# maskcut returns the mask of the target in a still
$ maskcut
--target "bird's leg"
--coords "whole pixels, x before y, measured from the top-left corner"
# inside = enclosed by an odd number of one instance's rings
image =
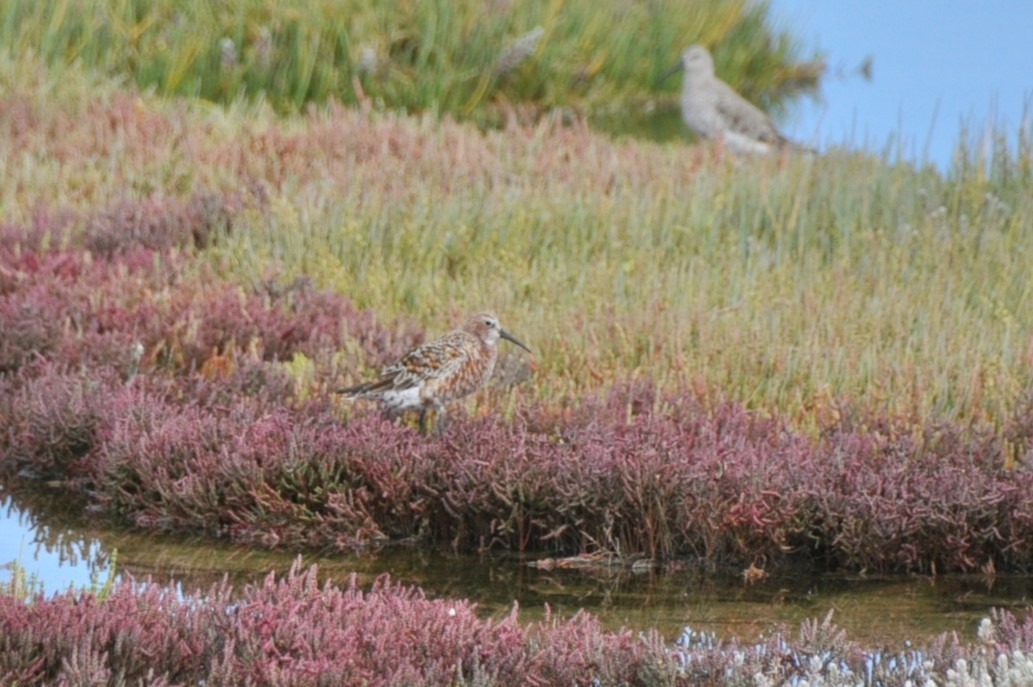
[[[427,418],[428,406],[425,405],[421,407],[419,415],[419,427],[421,434],[427,434],[427,425],[426,420]]]
[[[438,406],[436,409],[436,433],[440,436],[444,431],[447,424],[447,420],[445,410],[443,406]]]

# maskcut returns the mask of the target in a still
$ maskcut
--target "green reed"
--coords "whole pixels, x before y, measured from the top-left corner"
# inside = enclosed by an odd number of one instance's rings
[[[544,111],[558,106],[635,127],[635,121],[649,121],[655,98],[673,100],[678,80],[656,85],[656,78],[687,44],[701,40],[716,47],[722,74],[751,97],[776,108],[801,92],[813,92],[823,67],[819,60],[800,61],[796,44],[786,31],[771,28],[766,5],[742,0],[709,0],[705,2],[597,3],[592,0],[497,0],[434,0],[383,3],[375,0],[289,0],[285,2],[187,0],[183,2],[130,0],[10,0],[0,11],[0,44],[13,54],[34,53],[55,67],[78,63],[166,95],[198,97],[226,104],[241,96],[266,98],[279,111],[296,111],[311,102],[371,103],[393,109],[445,112],[486,123],[498,123],[516,110]]]

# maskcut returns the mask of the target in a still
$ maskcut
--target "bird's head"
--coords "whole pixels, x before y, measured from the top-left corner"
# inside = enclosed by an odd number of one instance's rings
[[[464,330],[476,336],[489,345],[493,345],[501,338],[511,342],[530,352],[529,348],[502,328],[496,315],[488,310],[473,316],[465,323]]]
[[[658,82],[666,79],[675,73],[683,70],[690,75],[699,75],[714,76],[714,65],[712,57],[709,51],[701,45],[695,44],[685,49],[682,53],[678,62],[663,72],[659,77]]]
[[[698,74],[712,76],[714,73],[714,64],[713,59],[709,51],[701,45],[696,44],[689,47],[683,51],[681,58],[681,64],[683,69],[689,74]]]

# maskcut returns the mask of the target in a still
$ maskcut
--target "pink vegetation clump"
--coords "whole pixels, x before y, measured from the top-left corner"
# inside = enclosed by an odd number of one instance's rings
[[[1006,611],[995,611],[980,625],[980,644],[961,644],[955,635],[943,635],[927,645],[866,649],[851,641],[830,619],[804,621],[795,637],[779,633],[755,645],[686,630],[674,644],[667,644],[656,634],[603,630],[593,616],[581,613],[570,619],[520,623],[516,608],[502,618],[484,618],[475,605],[462,600],[428,599],[420,590],[398,585],[383,576],[364,591],[353,577],[347,585],[318,584],[316,568],[301,570],[297,565],[285,575],[235,589],[223,582],[203,594],[183,596],[168,587],[126,579],[103,594],[67,592],[29,598],[0,593],[0,683],[21,685],[94,684],[315,685],[356,686],[507,685],[563,686],[793,684],[944,684],[949,674],[995,684],[1033,666],[1033,614],[1021,619]]]
[[[83,375],[45,363],[34,366],[33,375],[24,375],[19,378],[0,378],[0,449],[0,466],[7,472],[17,471],[34,477],[70,480],[81,476],[88,467],[82,462],[100,444],[104,417],[101,403],[109,404],[108,413],[122,404],[115,402],[112,381],[102,377],[90,379]]]
[[[660,399],[643,384],[614,390],[550,419],[548,407],[532,406],[512,420],[457,417],[444,437],[430,439],[370,412],[344,422],[333,405],[318,399],[289,408],[230,394],[215,405],[183,400],[136,382],[133,402],[101,401],[103,434],[87,458],[93,496],[121,517],[141,526],[206,530],[216,535],[271,546],[308,546],[353,550],[397,540],[436,542],[467,550],[491,548],[571,554],[599,551],[660,560],[685,557],[719,563],[806,561],[827,568],[918,571],[973,570],[992,562],[997,569],[1024,569],[1033,564],[1033,475],[1026,469],[1003,469],[993,440],[938,429],[925,440],[885,429],[842,430],[816,441],[730,404],[707,410],[687,398]]]
[[[125,374],[143,364],[178,374],[195,372],[213,358],[235,357],[244,350],[264,361],[283,361],[300,352],[311,358],[324,358],[341,349],[358,351],[354,366],[399,355],[421,337],[414,328],[388,328],[378,323],[373,312],[359,310],[339,294],[315,288],[303,278],[284,287],[272,281],[247,288],[225,282],[202,269],[184,269],[190,262],[189,247],[231,222],[239,203],[213,194],[198,194],[188,202],[168,198],[122,203],[83,221],[83,226],[74,231],[76,221],[60,213],[41,212],[26,226],[0,226],[0,374],[14,372],[31,360],[41,358],[70,366],[115,367]]]
[[[243,200],[235,195],[198,191],[186,200],[155,195],[143,200],[124,200],[87,218],[80,232],[75,235],[76,243],[92,253],[109,258],[128,250],[146,249],[156,251],[190,247],[203,248],[219,233],[231,230],[233,220],[243,207]]]
[[[0,594],[0,683],[21,685],[107,683],[117,678],[124,683],[232,685],[438,685],[451,684],[518,685],[601,684],[644,684],[657,668],[673,672],[675,661],[655,636],[636,637],[629,632],[607,632],[587,618],[522,626],[515,611],[499,620],[478,617],[476,606],[465,601],[429,600],[417,589],[400,586],[383,577],[363,592],[353,579],[346,587],[318,584],[314,567],[235,590],[219,584],[202,597],[179,597],[174,591],[153,584],[119,583],[103,598],[69,593],[27,600]]]

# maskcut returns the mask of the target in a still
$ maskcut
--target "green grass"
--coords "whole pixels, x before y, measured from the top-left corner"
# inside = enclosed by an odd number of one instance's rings
[[[245,284],[272,276],[286,280],[302,273],[389,318],[414,318],[434,334],[451,327],[466,312],[489,305],[537,354],[537,373],[528,393],[551,400],[633,376],[649,376],[670,389],[689,387],[788,415],[807,425],[834,417],[839,401],[908,418],[942,417],[1003,424],[1020,396],[1033,388],[1033,279],[1033,163],[1028,139],[985,157],[963,147],[948,175],[843,150],[812,159],[719,161],[706,147],[618,139],[549,116],[536,125],[487,130],[430,115],[406,116],[327,105],[302,114],[280,114],[266,102],[240,97],[223,106],[134,92],[122,82],[78,65],[50,67],[37,55],[0,58],[0,92],[6,93],[0,125],[0,217],[26,222],[39,207],[95,212],[117,199],[158,194],[186,196],[198,188],[264,194],[236,218],[233,231],[202,256],[221,272]],[[365,371],[341,370],[342,378],[355,379]]]

